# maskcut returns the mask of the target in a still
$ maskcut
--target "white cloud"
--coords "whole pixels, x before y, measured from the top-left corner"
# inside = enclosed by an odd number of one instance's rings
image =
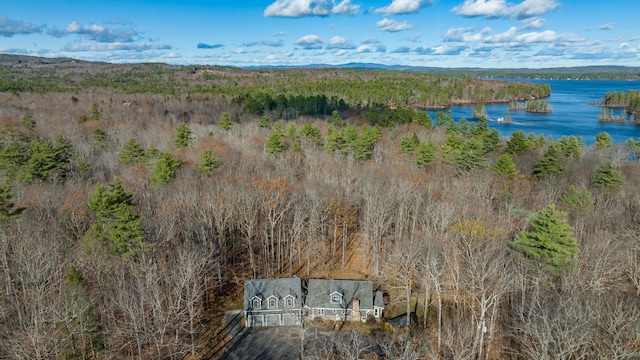
[[[534,18],[523,19],[521,22],[525,25],[522,28],[523,30],[534,29],[540,28],[544,26],[546,22],[546,20],[539,18],[534,17]]]
[[[8,19],[5,15],[0,15],[0,36],[7,37],[11,37],[15,35],[24,35],[41,32],[41,27],[30,23]]]
[[[415,13],[420,11],[422,7],[432,4],[432,0],[392,0],[392,2],[390,5],[374,10],[378,13],[383,13],[387,15],[393,15]]]
[[[346,38],[338,36],[335,36],[328,41],[327,49],[355,49],[355,45],[349,40]]]
[[[302,37],[295,42],[295,45],[299,46],[306,50],[314,50],[321,49],[323,45],[324,41],[322,38],[316,35],[307,35]]]
[[[566,44],[561,44],[555,43],[549,45],[545,48],[535,53],[535,56],[552,56],[554,57],[570,55],[574,49]]]
[[[282,39],[276,39],[270,40],[272,39],[266,39],[268,40],[263,40],[259,43],[262,45],[274,47],[278,47],[283,46],[283,42]]]
[[[336,0],[277,0],[268,6],[264,11],[264,16],[269,17],[289,17],[294,18],[308,16],[328,16],[332,14],[349,15],[353,15],[358,14],[360,6],[351,4],[350,0],[344,0],[336,4]]]
[[[521,3],[512,7],[508,7],[509,11],[514,18],[520,19],[524,19],[542,15],[557,8],[560,5],[554,0],[526,0]]]
[[[486,27],[479,32],[474,34],[473,31],[475,30],[472,28],[450,28],[444,36],[444,41],[449,42],[474,42],[481,41],[484,35],[492,31],[490,28]]]
[[[460,15],[468,17],[486,17],[490,18],[495,17],[495,18],[507,15],[507,7],[504,0],[465,0],[464,3],[453,8],[452,11]]]
[[[63,49],[64,51],[73,52],[79,52],[92,51],[96,52],[103,51],[137,51],[135,52],[150,50],[164,50],[171,49],[171,46],[146,42],[130,43],[132,42],[114,42],[112,43],[75,43],[66,45]]]
[[[356,49],[357,53],[368,53],[373,52],[373,50],[370,46],[364,45],[362,45]]]
[[[516,27],[512,27],[505,32],[486,37],[484,42],[495,43],[501,43],[513,40],[517,34],[518,30]]]
[[[363,44],[377,44],[382,42],[380,40],[376,38],[370,38],[372,37],[368,38],[367,38],[362,41]]]
[[[254,50],[249,50],[245,48],[241,47],[240,47],[233,49],[231,52],[232,54],[241,55],[253,53],[259,53],[259,50],[253,49]]]
[[[411,51],[410,47],[402,46],[400,47],[395,49],[390,52],[394,54],[399,53],[410,53]]]
[[[349,0],[344,0],[338,4],[333,7],[332,12],[333,14],[346,15],[354,15],[358,13],[360,9],[360,6],[351,4]]]
[[[554,0],[526,0],[514,5],[507,4],[505,0],[465,0],[463,4],[456,6],[452,9],[453,12],[466,17],[475,17],[496,18],[505,17],[519,19],[526,19],[544,14],[557,8],[560,5]]]
[[[614,28],[614,24],[612,23],[606,23],[608,24],[604,24],[598,27],[599,30],[610,30]]]
[[[439,45],[432,47],[419,47],[411,50],[411,53],[422,55],[460,55],[463,50],[467,49],[466,45],[451,46],[443,45]]]
[[[58,37],[70,34],[80,35],[84,37],[88,40],[111,43],[110,42],[118,43],[121,42],[134,42],[134,37],[138,36],[138,32],[132,29],[118,29],[108,28],[98,25],[93,24],[91,25],[82,25],[75,21],[73,21],[65,27],[64,32],[57,30],[53,30],[49,32],[50,35]]]
[[[551,30],[547,30],[542,32],[532,32],[523,34],[516,37],[515,40],[518,42],[527,44],[536,43],[561,42],[574,42],[584,40],[573,34],[569,33],[557,34]]]
[[[416,33],[416,34],[409,38],[408,40],[412,42],[418,42],[419,38],[423,35],[419,33]]]
[[[386,18],[376,23],[376,24],[381,30],[391,32],[397,32],[411,29],[415,26],[405,21],[403,22],[398,22],[397,21]]]

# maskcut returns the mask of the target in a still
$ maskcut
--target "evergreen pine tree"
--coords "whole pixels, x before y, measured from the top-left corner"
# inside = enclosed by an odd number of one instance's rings
[[[322,139],[322,135],[320,133],[319,129],[309,123],[305,123],[302,127],[300,131],[300,134],[305,141],[312,143],[316,145],[320,143]]]
[[[400,146],[403,152],[412,152],[420,145],[420,141],[416,133],[414,132],[412,136],[408,135],[404,136],[401,140]]]
[[[23,181],[45,180],[55,173],[55,174],[61,177],[65,176],[69,169],[69,165],[73,155],[73,147],[69,141],[60,136],[56,140],[55,144],[49,141],[41,142],[37,140],[33,140],[30,147],[29,158],[24,166],[24,170],[20,177]]]
[[[95,143],[97,148],[101,149],[105,147],[106,143],[106,134],[103,130],[98,128],[99,129],[94,130],[93,134],[93,138],[94,142]]]
[[[493,173],[499,173],[508,177],[506,178],[513,179],[519,173],[516,167],[510,154],[505,153],[499,157],[496,162],[492,168]]]
[[[96,214],[97,219],[92,229],[94,233],[98,238],[103,239],[107,242],[111,252],[115,255],[130,259],[141,251],[146,251],[147,246],[143,240],[143,231],[141,225],[141,217],[133,213],[131,203],[133,194],[124,190],[120,179],[116,178],[114,182],[105,187],[101,184],[96,185],[88,204],[90,209]]]
[[[174,179],[175,173],[182,163],[177,159],[176,159],[172,153],[168,151],[163,151],[165,152],[161,152],[156,161],[150,181],[153,184],[168,184]]]
[[[424,126],[425,128],[430,129],[433,127],[432,120],[430,116],[427,112],[423,111],[416,111],[413,116],[412,118],[412,122],[418,125]]]
[[[637,140],[632,139],[634,138],[630,138],[626,140],[625,144],[625,148],[629,154],[630,157],[636,160],[640,160],[640,138]]]
[[[436,159],[436,146],[430,139],[429,141],[420,143],[417,148],[417,155],[415,161],[416,165],[422,168],[426,168],[430,164]]]
[[[93,103],[91,109],[91,116],[90,114],[91,120],[95,120],[97,121],[101,119],[103,111],[97,103]]]
[[[511,138],[507,142],[507,146],[506,151],[511,154],[518,154],[525,151],[530,150],[532,147],[530,143],[522,130],[518,130],[520,131],[513,132]]]
[[[459,165],[467,169],[486,167],[486,159],[482,156],[484,153],[484,145],[481,138],[473,137],[467,140],[466,140],[455,132],[449,132],[449,133],[445,142],[441,148],[442,155],[444,160],[452,164]]]
[[[340,132],[337,131],[332,125],[328,125],[327,130],[327,138],[324,147],[326,150],[333,151],[337,150],[340,146],[343,141],[342,140],[340,136]]]
[[[15,195],[9,179],[6,179],[0,188],[0,221],[5,220],[11,219],[19,217],[24,209],[22,208],[16,208],[13,200]]]
[[[452,115],[451,109],[445,113],[446,112],[440,111],[439,110],[436,114],[435,121],[435,127],[443,127],[449,129],[455,129],[456,127],[455,121]]]
[[[220,128],[224,129],[225,130],[230,130],[233,126],[233,125],[230,119],[230,114],[226,112],[222,112],[219,124]]]
[[[563,203],[574,209],[578,209],[587,210],[594,209],[595,201],[590,191],[584,187],[578,188],[572,185],[571,185],[568,190],[563,193],[559,198],[559,202]]]
[[[500,136],[498,130],[494,128],[490,130],[488,128],[482,132],[479,136],[483,143],[483,153],[487,154],[491,152],[496,150],[501,147],[501,143]]]
[[[36,126],[36,122],[35,121],[30,114],[25,114],[23,117],[21,122],[23,126],[27,129],[31,131],[35,130]]]
[[[595,140],[596,140],[596,144],[595,144],[597,148],[606,148],[611,146],[612,144],[612,137],[606,132],[601,132],[596,135]]]
[[[343,121],[339,114],[337,110],[333,110],[331,115],[327,118],[327,123],[332,126],[336,127],[340,127],[343,125]]]
[[[563,173],[565,171],[565,167],[561,163],[561,155],[556,145],[551,145],[545,152],[537,162],[533,172],[535,177],[539,179],[545,178],[554,175]]]
[[[582,157],[582,151],[584,144],[582,137],[570,136],[568,137],[564,136],[556,142],[565,157],[570,158],[576,161],[580,161]]]
[[[517,251],[521,252],[525,257],[533,262],[541,265],[546,269],[554,274],[559,274],[563,272],[570,266],[578,262],[572,258],[579,253],[579,248],[576,240],[573,235],[573,230],[567,221],[567,214],[562,211],[556,210],[555,205],[551,204],[534,215],[531,222],[531,229],[527,232],[518,232],[514,239],[510,242],[510,246]]]
[[[134,162],[138,162],[143,160],[145,156],[145,153],[140,144],[134,138],[129,139],[120,155],[120,157],[124,164],[129,164]]]
[[[267,141],[265,145],[265,152],[270,155],[276,158],[280,157],[281,154],[285,151],[286,147],[282,140],[283,136],[281,132],[275,129],[270,136]]]
[[[261,128],[270,128],[269,119],[267,118],[268,117],[264,115],[260,118],[258,126]]]
[[[187,123],[181,123],[178,127],[176,136],[173,141],[174,145],[178,148],[188,147],[192,141],[191,137],[192,133],[191,129],[185,124]]]
[[[614,190],[618,190],[624,184],[624,180],[619,171],[609,162],[600,166],[596,169],[596,173],[593,182],[593,186],[597,188],[607,189]]]
[[[220,167],[220,163],[218,159],[213,157],[213,152],[209,149],[205,149],[202,153],[202,159],[199,165],[198,164],[198,169],[201,173],[205,173],[210,172]]]
[[[293,123],[292,123],[288,126],[287,131],[287,138],[291,140],[293,140],[297,139],[298,135],[298,131],[296,125]]]
[[[354,152],[353,155],[355,159],[361,162],[368,160],[373,153],[374,144],[382,135],[379,127],[377,126],[371,127],[367,125],[364,125],[360,133],[352,140],[346,140],[352,147]]]

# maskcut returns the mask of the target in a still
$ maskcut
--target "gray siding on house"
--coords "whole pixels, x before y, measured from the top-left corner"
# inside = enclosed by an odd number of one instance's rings
[[[365,280],[338,280],[316,279],[310,279],[308,285],[308,290],[305,305],[310,308],[341,309],[346,309],[350,311],[354,300],[359,300],[360,309],[373,309],[373,282]],[[330,295],[333,293],[338,293],[342,294],[340,303],[332,303]]]
[[[354,320],[353,313],[354,300],[357,303],[361,320],[366,319],[369,314],[374,315],[374,309],[373,302],[374,298],[373,289],[373,282],[365,280],[342,280],[310,279],[308,285],[308,290],[305,302],[305,307],[309,308],[311,316],[339,320]]]
[[[303,307],[308,310],[308,314],[312,317],[320,317],[330,320],[347,320],[352,321],[363,320],[370,316],[380,319],[383,308],[383,298],[381,292],[373,293],[373,282],[366,280],[341,280],[309,279],[306,294],[304,292],[301,278],[287,278],[285,279],[254,279],[245,281],[244,296],[244,311],[247,327],[298,325],[303,314]],[[354,312],[354,305],[358,307],[358,311]]]
[[[286,278],[282,279],[253,279],[245,281],[244,292],[244,310],[247,327],[271,326],[294,325],[299,324],[299,318],[302,313],[303,302],[302,281],[298,278]]]

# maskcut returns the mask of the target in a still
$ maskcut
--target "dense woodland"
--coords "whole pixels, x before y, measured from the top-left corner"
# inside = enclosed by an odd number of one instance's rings
[[[223,311],[242,308],[242,282],[249,278],[298,276],[303,277],[373,279],[387,297],[386,317],[414,312],[411,327],[395,331],[384,324],[371,324],[336,340],[342,343],[310,348],[297,354],[308,359],[355,358],[376,347],[371,357],[416,359],[632,359],[640,357],[640,138],[614,145],[606,132],[598,134],[595,145],[586,147],[580,137],[551,138],[518,132],[504,139],[484,121],[454,119],[444,110],[432,119],[418,107],[457,101],[481,102],[543,97],[546,90],[540,86],[418,74],[335,69],[246,71],[235,69],[77,63],[66,59],[45,64],[13,59],[2,63],[0,105],[0,359],[193,359],[213,357],[226,340],[221,328]]]

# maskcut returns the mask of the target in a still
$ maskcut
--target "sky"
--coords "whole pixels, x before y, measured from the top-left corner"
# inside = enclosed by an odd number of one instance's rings
[[[85,60],[120,63],[159,62],[179,65],[272,66],[295,66],[317,64],[369,63],[437,67],[523,68],[543,68],[565,66],[610,65],[640,66],[640,0],[527,0],[521,1],[489,0],[119,0],[4,0],[0,6],[0,53],[52,57],[68,57]]]

